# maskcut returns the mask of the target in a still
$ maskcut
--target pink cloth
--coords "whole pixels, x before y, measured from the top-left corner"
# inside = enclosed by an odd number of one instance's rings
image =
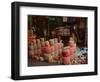
[[[71,60],[70,56],[62,58],[64,59],[63,62],[63,64],[69,64],[67,65],[71,64],[71,61],[70,58]]]
[[[70,49],[67,49],[62,51],[62,55],[63,57],[67,57],[71,55],[70,53]]]
[[[62,51],[63,60],[63,64],[71,64],[71,59],[72,55],[76,52],[76,47],[69,47],[69,48]]]
[[[47,53],[47,54],[51,53],[51,47],[44,47],[43,49],[43,53]]]

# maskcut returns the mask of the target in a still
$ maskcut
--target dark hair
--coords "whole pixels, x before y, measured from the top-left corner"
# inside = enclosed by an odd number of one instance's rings
[[[76,43],[76,42],[75,38],[71,35],[68,37],[68,41],[71,39],[69,38],[73,38],[74,42]]]

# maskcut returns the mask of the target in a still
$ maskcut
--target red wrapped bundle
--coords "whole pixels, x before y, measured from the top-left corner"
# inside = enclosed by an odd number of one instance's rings
[[[43,49],[43,53],[45,53],[50,54],[51,52],[51,47],[44,47]]]
[[[67,57],[71,55],[70,53],[70,49],[66,49],[62,51],[62,55],[63,57]]]

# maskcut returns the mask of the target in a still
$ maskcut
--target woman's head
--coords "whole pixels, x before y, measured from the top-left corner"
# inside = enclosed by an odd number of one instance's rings
[[[72,35],[71,37],[70,35],[69,40],[68,42],[70,46],[74,46],[72,45],[75,44],[75,40]]]

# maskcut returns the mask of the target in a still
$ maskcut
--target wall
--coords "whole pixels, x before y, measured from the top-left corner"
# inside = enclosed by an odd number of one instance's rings
[[[0,3],[0,82],[12,82],[14,81],[10,79],[11,65],[11,2],[13,2],[13,0],[1,0]],[[80,5],[96,6],[98,6],[98,10],[100,10],[100,0],[37,0],[39,1],[33,0],[19,0],[22,1],[35,2],[48,3],[52,3],[65,4]],[[78,81],[84,82],[88,81],[89,82],[93,81],[98,82],[99,80],[100,75],[96,76],[92,76],[76,77],[60,78],[47,79],[31,80],[26,80],[26,82],[30,81],[31,82],[33,81],[38,82],[42,81],[45,82],[59,81],[60,82],[60,81],[64,82],[68,81],[66,82],[80,82]],[[98,42],[100,42],[100,38],[99,36]],[[100,48],[100,43],[97,45],[99,45],[98,48]],[[99,30],[97,31],[100,31],[100,29],[100,28],[97,29]],[[100,14],[100,11],[98,11],[99,13],[97,14]],[[100,19],[98,19],[98,23],[100,20]],[[100,18],[100,15],[97,17]],[[99,63],[99,68],[100,68],[100,64]],[[100,36],[100,32],[99,32],[98,36],[99,34]],[[100,55],[98,57],[99,59],[100,57]],[[100,54],[100,51],[99,50],[99,54]],[[99,27],[100,25],[99,23],[99,26],[97,27]],[[99,62],[100,62],[100,60],[98,61]],[[78,70],[80,70],[79,68]],[[21,80],[20,82],[22,82]],[[100,71],[99,72],[100,74]]]

